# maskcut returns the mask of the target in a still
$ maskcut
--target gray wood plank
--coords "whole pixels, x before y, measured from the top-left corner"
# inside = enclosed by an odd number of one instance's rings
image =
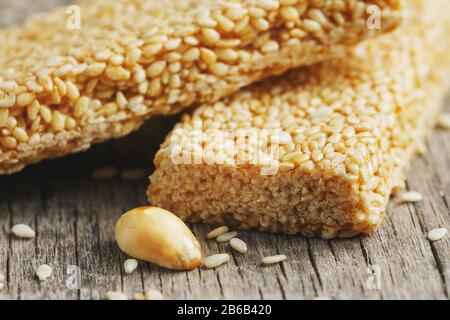
[[[422,203],[398,205],[391,203],[384,223],[378,232],[370,236],[328,241],[291,236],[245,231],[239,231],[239,237],[246,241],[249,247],[249,254],[243,255],[232,251],[228,245],[205,239],[210,227],[200,224],[191,227],[203,246],[204,256],[220,252],[231,253],[232,259],[229,263],[214,270],[199,269],[188,272],[173,272],[142,261],[134,274],[124,275],[122,265],[127,256],[119,250],[114,241],[114,225],[118,217],[125,211],[147,203],[145,192],[148,182],[146,177],[132,181],[124,181],[119,177],[103,180],[91,179],[92,170],[103,165],[115,165],[121,170],[138,167],[151,171],[154,153],[177,118],[159,119],[149,121],[140,131],[125,138],[95,146],[87,152],[41,163],[12,176],[0,176],[0,272],[6,276],[6,288],[0,292],[0,299],[103,299],[107,290],[121,290],[130,298],[136,293],[152,288],[160,290],[167,299],[312,299],[319,297],[338,299],[448,299],[450,288],[450,237],[431,243],[425,234],[435,227],[450,227],[450,133],[438,129],[429,140],[428,153],[415,161],[407,182],[408,188],[422,193],[426,199]],[[0,26],[22,20],[30,12],[70,1],[60,0],[20,1],[0,0]],[[36,230],[36,240],[22,240],[11,236],[10,229],[14,223],[26,223]],[[43,263],[51,264],[54,269],[54,276],[46,283],[39,283],[34,274],[36,267]],[[288,255],[288,260],[278,265],[267,267],[261,265],[261,257],[280,253]],[[74,287],[67,283],[75,267],[80,269],[81,283]]]
[[[420,191],[425,197],[425,201],[414,206],[414,211],[417,216],[423,238],[425,239],[427,232],[435,228],[445,228],[450,229],[450,131],[436,130],[433,136],[429,141],[427,155],[419,159],[415,163],[413,170],[408,179],[408,184],[409,188]],[[434,258],[434,263],[440,273],[446,298],[450,298],[450,238],[446,237],[438,242],[433,242],[427,241],[427,245],[430,248]],[[448,99],[446,111],[450,111],[450,99]]]
[[[5,278],[3,283],[4,287],[0,292],[0,300],[8,299],[12,298],[9,288],[9,282],[10,276],[9,271],[10,263],[11,245],[10,247],[11,242],[9,234],[8,234],[11,227],[10,222],[11,218],[11,214],[9,208],[9,203],[7,200],[7,193],[6,195],[7,188],[7,184],[0,183],[0,272]]]

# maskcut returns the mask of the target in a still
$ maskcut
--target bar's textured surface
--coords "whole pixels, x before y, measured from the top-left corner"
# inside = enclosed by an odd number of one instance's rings
[[[368,233],[378,228],[382,220],[392,190],[403,186],[405,174],[414,155],[423,148],[423,143],[439,112],[449,79],[450,44],[448,39],[450,7],[448,1],[417,0],[408,2],[413,10],[407,25],[392,34],[359,46],[343,60],[326,62],[319,65],[294,71],[284,77],[263,82],[219,102],[201,107],[190,116],[186,115],[158,153],[155,162],[157,169],[152,178],[148,194],[151,202],[192,221],[202,220],[215,224],[225,224],[271,231],[282,231],[326,238],[351,236],[358,233]],[[257,144],[242,138],[248,129],[279,129],[284,133],[277,138],[277,144],[265,158],[259,156],[264,152],[262,138],[274,142],[270,131],[262,132]],[[173,155],[180,151],[190,159],[203,153],[203,164],[181,164],[174,161]],[[264,160],[279,166],[279,171],[272,175],[261,175]],[[237,134],[224,142],[218,132],[232,129]],[[203,135],[200,142],[191,139],[200,131]],[[196,132],[196,122],[203,126]]]
[[[369,37],[395,28],[401,20],[401,0],[347,1],[256,0],[226,1],[198,0],[149,1],[140,0],[126,1],[92,0],[80,4],[81,24],[77,30],[77,8],[67,11],[63,8],[35,18],[23,25],[1,32],[0,66],[0,173],[10,173],[21,169],[25,164],[87,148],[91,143],[124,135],[140,126],[144,119],[156,114],[172,114],[194,103],[207,103],[231,93],[256,80],[281,73],[295,66],[310,64],[342,53],[345,47]],[[382,28],[370,30],[366,24],[368,7],[375,4],[381,8]]]

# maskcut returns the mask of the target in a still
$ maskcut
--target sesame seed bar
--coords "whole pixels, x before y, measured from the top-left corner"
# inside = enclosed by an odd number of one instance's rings
[[[212,102],[254,81],[281,73],[295,66],[306,65],[341,54],[345,48],[366,38],[392,30],[401,23],[403,8],[401,0],[344,1],[340,0],[175,0],[167,1],[145,0],[86,0],[77,7],[61,8],[51,13],[35,16],[24,24],[1,31],[0,62],[0,174],[16,172],[27,164],[87,148],[92,143],[124,135],[135,129],[149,116],[173,114],[191,105]],[[369,28],[366,22],[372,13],[375,4],[380,11],[382,28]]]
[[[414,0],[409,2],[412,11],[407,24],[391,34],[361,44],[350,51],[345,59],[329,61],[292,71],[282,77],[264,81],[218,102],[201,106],[190,115],[185,115],[164,143],[155,158],[156,172],[151,176],[148,197],[152,204],[165,208],[190,221],[204,221],[216,225],[232,225],[244,228],[257,228],[264,231],[295,233],[326,238],[347,237],[376,230],[384,217],[390,193],[403,186],[406,172],[414,155],[423,148],[425,138],[433,126],[449,84],[450,70],[450,3],[445,0]]]

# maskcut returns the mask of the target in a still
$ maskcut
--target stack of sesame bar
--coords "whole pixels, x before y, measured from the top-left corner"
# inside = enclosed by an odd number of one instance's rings
[[[346,48],[365,39],[387,32],[397,27],[402,19],[403,8],[401,0],[225,0],[84,0],[73,11],[61,8],[49,13],[31,17],[25,24],[0,31],[2,42],[0,49],[0,174],[17,172],[26,165],[40,160],[86,149],[90,144],[125,135],[139,127],[144,120],[154,115],[174,114],[191,105],[214,102],[257,80],[280,74],[291,68],[310,64],[344,54]],[[366,28],[367,15],[376,5],[384,19],[382,28]]]
[[[283,76],[255,84],[217,102],[202,105],[190,115],[185,115],[158,152],[155,159],[156,171],[152,176],[148,194],[150,201],[169,210],[190,221],[204,221],[217,225],[233,225],[244,228],[257,228],[264,231],[294,233],[325,238],[347,237],[376,230],[383,219],[391,193],[404,187],[405,175],[414,156],[424,150],[424,142],[437,118],[450,81],[450,2],[446,0],[411,0],[406,3],[407,18],[403,25],[394,32],[366,42],[349,50],[345,57],[294,70]]]
[[[446,0],[142,0],[84,0],[78,5],[81,25],[74,25],[64,8],[30,18],[25,24],[1,30],[0,67],[0,174],[13,173],[34,162],[86,149],[93,143],[128,134],[153,115],[170,115],[194,105],[199,107],[191,114],[185,114],[155,157],[156,168],[148,192],[150,201],[188,220],[331,238],[372,232],[380,225],[391,193],[402,187],[408,167],[434,123],[447,88],[450,73],[449,4]]]

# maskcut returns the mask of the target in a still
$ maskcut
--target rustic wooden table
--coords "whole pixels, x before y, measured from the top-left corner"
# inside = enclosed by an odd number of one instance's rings
[[[130,298],[135,293],[151,288],[159,289],[167,298],[180,299],[309,299],[317,297],[328,297],[336,299],[449,299],[450,289],[450,236],[432,244],[426,237],[427,231],[437,227],[450,227],[450,132],[435,131],[429,142],[427,155],[420,158],[415,162],[408,179],[408,188],[423,193],[426,200],[417,204],[391,205],[386,219],[380,230],[374,235],[350,239],[326,241],[301,237],[250,232],[240,232],[240,237],[249,244],[249,253],[245,255],[236,254],[226,245],[204,240],[209,227],[204,225],[193,225],[194,231],[204,245],[204,255],[226,251],[232,255],[232,262],[214,270],[199,269],[189,272],[172,272],[141,261],[138,270],[131,275],[124,275],[121,264],[127,257],[119,250],[114,242],[113,230],[116,219],[125,211],[137,206],[146,204],[145,190],[147,186],[147,178],[127,182],[119,178],[101,180],[91,179],[91,173],[94,168],[111,164],[123,169],[139,167],[151,172],[153,155],[168,129],[175,120],[156,119],[151,121],[138,132],[122,139],[95,146],[87,152],[45,162],[30,167],[18,174],[0,177],[0,272],[6,276],[5,288],[0,291],[0,299],[101,299],[108,290],[124,291]],[[20,20],[30,12],[47,8],[63,0],[26,1],[0,0],[0,25],[4,26]],[[10,229],[16,223],[26,223],[36,231],[37,237],[33,240],[21,240],[11,236]],[[34,276],[36,267],[45,262],[54,268],[54,276],[45,283],[39,283]],[[259,263],[262,256],[278,253],[287,254],[288,260],[279,265],[264,267]],[[76,281],[77,269],[80,273],[81,281]]]

